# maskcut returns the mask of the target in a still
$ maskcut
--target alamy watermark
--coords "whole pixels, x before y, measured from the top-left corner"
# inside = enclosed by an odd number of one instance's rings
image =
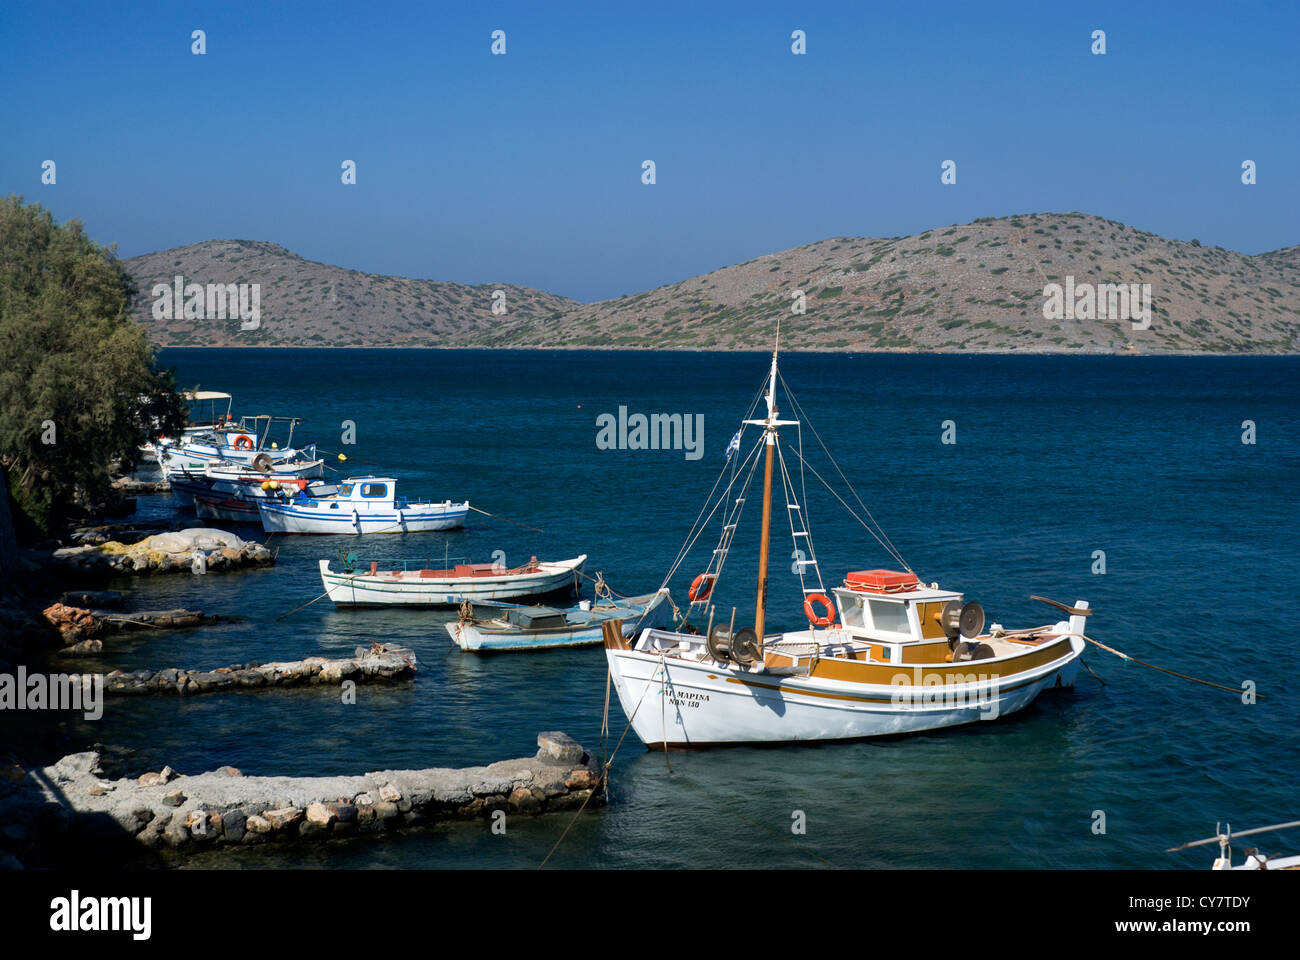
[[[20,665],[15,674],[0,673],[0,710],[59,710],[82,711],[86,720],[99,720],[103,714],[104,678],[102,674],[28,674],[26,668]]]
[[[908,705],[919,708],[949,707],[953,708],[972,707],[978,708],[984,721],[998,718],[1000,707],[998,697],[1000,686],[1000,675],[951,673],[944,675],[933,673],[923,674],[917,667],[912,673],[900,672],[891,677],[891,684],[894,688],[890,701],[895,705]]]
[[[658,413],[647,415],[639,413],[628,414],[627,406],[619,406],[617,414],[603,413],[596,417],[595,423],[598,428],[596,447],[602,450],[684,450],[686,460],[697,460],[702,457],[704,446],[704,414],[676,414]]]
[[[1132,330],[1145,330],[1150,327],[1152,298],[1151,284],[1075,283],[1074,276],[1066,276],[1064,285],[1049,282],[1043,289],[1043,317],[1050,320],[1071,319],[1128,320],[1132,322]]]
[[[185,283],[182,275],[176,275],[172,284],[157,283],[152,287],[151,294],[153,298],[152,315],[155,320],[191,319],[198,320],[214,320],[239,319],[241,330],[250,331],[260,328],[260,284],[256,283]]]

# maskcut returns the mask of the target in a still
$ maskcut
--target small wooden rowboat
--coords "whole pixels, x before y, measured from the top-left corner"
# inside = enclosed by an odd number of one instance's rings
[[[539,650],[560,647],[595,645],[602,642],[602,626],[606,620],[621,619],[624,638],[633,638],[642,628],[658,628],[666,625],[670,616],[669,592],[665,589],[649,595],[608,599],[592,604],[585,601],[577,607],[563,609],[541,606],[523,606],[494,603],[465,604],[459,619],[445,624],[453,641],[464,650],[485,652]]]
[[[587,555],[562,561],[542,562],[533,557],[522,567],[508,568],[492,563],[457,564],[448,569],[427,569],[401,560],[402,569],[380,570],[378,562],[371,562],[367,569],[334,571],[329,560],[319,560],[322,581],[330,599],[337,605],[455,606],[465,601],[507,600],[548,595],[572,596],[576,593]]]

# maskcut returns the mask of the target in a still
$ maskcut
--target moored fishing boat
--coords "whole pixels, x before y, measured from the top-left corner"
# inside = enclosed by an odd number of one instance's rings
[[[258,500],[260,519],[266,532],[305,534],[361,534],[427,532],[453,529],[463,525],[470,508],[469,502],[437,501],[410,499],[398,493],[397,482],[393,477],[348,477],[333,496],[312,497],[305,491],[287,500]]]
[[[447,623],[446,627],[453,641],[463,650],[487,652],[524,651],[600,644],[602,637],[602,626],[607,620],[620,619],[624,637],[633,637],[643,628],[663,626],[669,617],[670,605],[667,589],[652,594],[624,598],[608,597],[593,603],[585,601],[577,607],[564,609],[540,606],[520,606],[496,603],[464,603],[458,619]]]
[[[216,482],[206,492],[193,492],[192,499],[196,514],[200,519],[261,524],[260,515],[257,506],[259,500],[283,500],[298,494],[304,494],[309,497],[328,497],[336,495],[341,485],[337,482],[311,479],[304,477],[246,477],[233,481]]]
[[[180,395],[188,407],[187,422],[177,440],[157,434],[149,441],[139,447],[140,452],[147,457],[156,459],[161,448],[174,443],[182,444],[200,435],[212,432],[232,421],[231,408],[234,400],[229,393],[211,391],[185,391]],[[225,401],[224,413],[220,410],[221,401]],[[201,404],[207,404],[206,409]]]
[[[397,561],[402,567],[380,570],[378,561],[371,561],[366,569],[355,570],[353,564],[345,561],[341,570],[333,571],[329,560],[321,559],[319,565],[323,584],[329,598],[337,605],[455,606],[465,601],[509,600],[526,597],[575,595],[587,556],[583,555],[568,560],[551,562],[539,561],[534,557],[521,567],[509,568],[493,563],[460,563],[440,569],[432,569],[418,561]]]
[[[323,461],[295,459],[274,464],[267,460],[246,464],[225,461],[206,466],[200,471],[179,470],[167,475],[173,497],[181,505],[191,505],[200,494],[209,499],[215,496],[236,497],[241,495],[256,496],[253,487],[276,496],[306,489],[309,496],[331,496],[337,494],[341,485],[338,481],[322,481]],[[252,515],[253,522],[260,522],[254,507]]]
[[[778,351],[774,350],[763,390],[766,414],[754,418],[755,401],[728,449],[739,453],[745,427],[759,427],[757,440],[729,471],[726,465],[715,484],[716,505],[706,505],[663,583],[666,587],[707,523],[720,511],[722,528],[710,561],[690,586],[688,614],[673,630],[645,629],[630,643],[614,619],[603,630],[610,675],[624,711],[642,742],[652,747],[843,740],[916,732],[1000,717],[1023,709],[1047,688],[1072,686],[1084,645],[1085,601],[1072,606],[1046,601],[1068,613],[1068,620],[1023,630],[1006,630],[997,624],[984,633],[984,610],[958,592],[923,583],[863,507],[864,519],[827,483],[834,496],[904,569],[850,572],[828,598],[805,512],[802,421],[777,417]],[[752,625],[737,624],[737,608],[718,616],[711,600],[727,559],[749,486],[762,462],[763,492],[756,597]],[[778,465],[808,629],[769,634],[765,630],[774,470]],[[789,447],[778,439],[781,428],[797,428],[799,440]],[[687,619],[695,612],[707,625],[701,634]],[[785,399],[798,414],[799,405],[781,379]]]
[[[312,461],[316,459],[315,444],[295,449],[292,444],[294,430],[301,422],[300,418],[263,415],[242,417],[236,425],[228,422],[192,434],[188,433],[175,442],[160,441],[156,444],[158,465],[164,474],[173,475],[182,471],[201,472],[206,466],[228,462],[247,465],[255,463],[278,464],[293,461]],[[272,430],[278,425],[287,426],[287,440],[283,447],[271,438]]]

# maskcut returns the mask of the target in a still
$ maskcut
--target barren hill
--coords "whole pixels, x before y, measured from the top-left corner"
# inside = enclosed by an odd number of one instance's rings
[[[126,261],[146,296],[140,314],[147,319],[149,286],[178,272],[199,282],[260,279],[263,286],[262,344],[398,345],[765,349],[779,313],[791,349],[865,351],[1168,353],[1300,353],[1300,246],[1255,256],[1169,239],[1095,216],[1069,212],[986,219],[897,239],[835,238],[765,256],[640,294],[586,305],[526,288],[498,284],[473,287],[364,274],[307,262],[272,244],[214,241]],[[1107,317],[1044,317],[1046,285],[1150,284],[1150,328],[1136,331],[1128,320]],[[212,339],[216,326],[174,321],[154,326],[161,343],[250,343],[232,322],[223,340]],[[493,316],[490,297],[493,289],[507,290],[508,313]],[[793,291],[803,291],[806,313],[791,314]]]
[[[520,319],[553,314],[579,305],[573,300],[513,284],[468,285],[365,273],[306,260],[274,243],[237,240],[213,240],[124,260],[139,289],[134,313],[150,328],[152,341],[165,345],[224,346],[409,346],[455,346],[476,333],[489,333],[500,325],[501,316],[492,313],[493,293],[504,290],[506,313]],[[202,319],[154,320],[152,290],[156,283],[170,285],[179,273],[186,283],[213,284],[241,283],[260,284],[261,327],[254,331],[242,331],[238,320]]]

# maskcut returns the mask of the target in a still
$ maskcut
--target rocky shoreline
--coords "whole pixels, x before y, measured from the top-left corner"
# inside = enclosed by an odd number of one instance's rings
[[[129,695],[155,693],[175,693],[185,695],[208,692],[306,685],[340,685],[346,681],[361,682],[412,679],[419,668],[416,656],[409,648],[375,642],[369,647],[358,646],[350,658],[309,657],[299,661],[239,664],[207,671],[172,668],[126,672],[117,669],[104,676],[104,693],[110,695]]]
[[[476,767],[376,771],[353,776],[285,777],[245,776],[232,766],[191,776],[178,775],[169,768],[134,778],[102,779],[99,752],[70,754],[47,768],[0,768],[0,816],[7,828],[0,836],[0,861],[20,867],[24,856],[39,850],[41,836],[59,834],[129,837],[145,848],[186,853],[224,846],[326,839],[398,831],[439,821],[528,816],[602,803],[600,765],[573,739],[558,731],[539,733],[537,754]]]

